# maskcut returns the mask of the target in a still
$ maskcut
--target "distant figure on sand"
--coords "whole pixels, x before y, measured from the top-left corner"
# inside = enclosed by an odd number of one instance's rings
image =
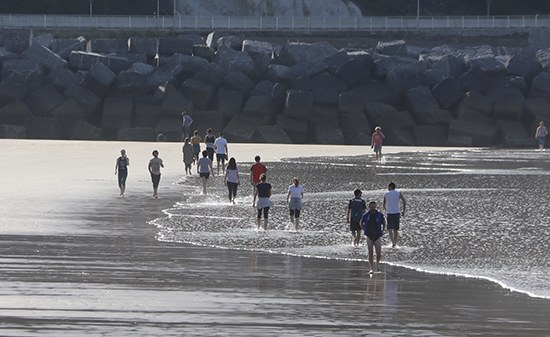
[[[183,161],[185,166],[185,171],[186,175],[191,173],[191,167],[193,163],[195,160],[194,152],[191,143],[189,142],[189,138],[186,137],[184,140],[184,144],[182,148],[183,157]]]
[[[238,185],[240,184],[240,180],[237,166],[235,158],[231,157],[229,160],[225,173],[224,182],[228,189],[229,197],[229,201],[235,204],[235,200],[237,192]]]
[[[272,185],[266,182],[267,177],[265,173],[262,173],[260,177],[260,183],[257,184],[253,198],[253,206],[256,205],[258,211],[256,221],[257,229],[260,229],[261,225],[262,211],[264,220],[263,223],[263,229],[267,231],[268,217],[269,209],[273,204],[270,198],[272,191]],[[257,204],[256,203],[256,199],[258,199]]]
[[[251,180],[251,184],[253,188],[253,193],[255,193],[256,187],[256,185],[260,182],[260,178],[261,174],[266,173],[267,173],[267,169],[260,161],[261,159],[259,155],[255,155],[255,164],[252,165],[250,170],[251,172],[250,178]]]
[[[375,127],[375,131],[372,135],[371,140],[371,147],[374,151],[375,152],[376,160],[379,161],[382,159],[382,146],[383,140],[385,136],[382,132],[380,126],[376,126],[378,127]]]
[[[228,153],[227,141],[224,137],[222,132],[219,132],[219,137],[215,139],[214,146],[214,150],[216,154],[217,164],[217,173],[219,176],[220,165],[220,161],[222,168],[222,172],[225,172],[225,163]]]
[[[152,153],[153,157],[150,161],[148,167],[149,172],[150,172],[153,185],[153,196],[155,199],[158,198],[158,188],[161,176],[160,167],[164,168],[164,167],[162,159],[158,158],[159,153],[156,149]]]
[[[116,176],[118,172],[118,184],[120,191],[120,196],[123,197],[125,192],[125,185],[128,173],[127,165],[128,167],[129,165],[129,158],[127,157],[125,149],[120,150],[121,156],[117,158],[115,166],[115,174]]]
[[[392,242],[392,247],[396,247],[397,243],[398,236],[398,232],[400,228],[400,217],[405,216],[406,206],[406,201],[401,192],[396,189],[396,184],[391,181],[388,185],[388,190],[384,196],[383,206],[386,211],[387,217],[387,225],[390,238]],[[402,201],[403,207],[401,212],[400,205],[400,200]]]
[[[211,129],[209,127],[206,132],[205,139],[204,141],[206,146],[206,149],[208,153],[208,157],[213,163],[214,157],[214,145],[216,138]]]
[[[347,223],[351,224],[350,225],[350,230],[353,238],[352,245],[356,247],[359,245],[361,236],[361,220],[367,208],[366,202],[361,198],[362,192],[359,188],[354,191],[354,198],[350,200],[347,208],[346,215]]]
[[[303,194],[304,190],[302,185],[300,185],[298,178],[294,177],[292,185],[289,186],[288,191],[287,198],[287,202],[289,206],[290,216],[290,221],[294,227],[294,231],[299,229],[299,218],[302,207]]]
[[[180,114],[182,115],[182,120],[183,132],[182,139],[188,138],[191,137],[191,126],[193,122],[193,120],[186,111],[184,111]]]
[[[201,152],[203,157],[199,159],[198,164],[198,170],[203,186],[203,194],[205,195],[207,194],[207,190],[206,188],[207,184],[207,180],[208,180],[211,173],[213,173],[212,165],[212,161],[208,158],[208,151],[205,150]]]
[[[538,126],[535,133],[535,138],[537,139],[539,146],[539,150],[544,150],[545,142],[545,138],[548,134],[548,132],[545,126],[543,121],[541,121]]]
[[[193,151],[195,158],[195,160],[198,164],[199,156],[199,155],[201,151],[200,146],[201,138],[199,135],[199,134],[198,130],[195,130],[194,133],[193,137],[191,137],[190,141],[192,145]],[[198,171],[198,166],[197,169]]]
[[[368,254],[368,258],[370,270],[369,273],[374,273],[373,262],[373,248],[376,248],[376,272],[380,271],[379,265],[381,258],[381,238],[385,229],[386,223],[383,214],[377,211],[377,206],[376,202],[372,201],[368,204],[369,211],[362,216],[361,225],[367,238]]]

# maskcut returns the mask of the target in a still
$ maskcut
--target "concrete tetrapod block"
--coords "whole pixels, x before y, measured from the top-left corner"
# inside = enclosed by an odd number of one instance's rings
[[[88,118],[94,119],[94,116],[99,116],[102,104],[102,100],[94,93],[90,90],[87,89],[80,86],[74,86],[66,89],[64,94],[68,98],[73,98],[77,102],[84,108],[87,113]]]
[[[285,106],[284,115],[288,117],[295,118],[303,120],[308,120],[310,114],[312,110],[313,104],[313,95],[310,91],[288,90],[287,93]]]
[[[394,107],[385,103],[375,102],[365,104],[365,113],[372,127],[380,126],[384,129],[390,127],[394,127],[407,130],[412,130],[415,125],[415,121],[408,111],[399,111]]]
[[[458,114],[460,115],[462,111],[468,110],[473,110],[484,114],[488,116],[492,115],[494,100],[491,98],[479,93],[474,91],[470,91],[465,94],[461,100],[458,107]]]
[[[59,105],[65,101],[65,99],[53,86],[48,85],[38,89],[34,91],[29,95],[25,101],[29,108],[30,108],[34,115],[42,117],[49,116],[49,112]]]
[[[464,92],[460,84],[456,79],[452,78],[445,78],[434,86],[432,90],[433,95],[439,103],[442,108],[448,109],[455,105],[463,96]]]
[[[407,43],[403,40],[396,40],[392,41],[384,42],[380,41],[377,43],[376,50],[379,54],[392,55],[396,55],[407,56]]]
[[[135,127],[133,128],[126,128],[122,129],[117,132],[117,140],[122,141],[138,141],[153,142],[157,140],[157,130],[151,127],[147,128],[148,127]]]
[[[42,118],[31,118],[27,119],[25,124],[26,130],[26,137],[30,139],[63,139],[63,131],[61,126],[56,118],[40,117]]]
[[[252,80],[243,73],[238,71],[234,71],[229,73],[228,73],[223,82],[222,85],[225,89],[232,90],[240,92],[244,97],[254,88],[255,84]]]
[[[14,82],[21,83],[31,90],[34,90],[42,87],[45,75],[42,66],[34,60],[22,59],[10,59],[2,63],[2,80],[8,80]]]
[[[193,40],[184,38],[161,37],[158,41],[158,50],[159,54],[170,55],[178,53],[184,55],[193,55],[193,47],[195,44]]]
[[[270,96],[274,85],[276,83],[270,80],[264,79],[257,83],[255,87],[251,90],[250,95],[253,96],[269,95]]]
[[[408,90],[419,86],[423,84],[423,73],[427,70],[425,62],[415,62],[409,64],[393,68],[388,73],[386,77],[385,84],[391,91],[402,95]]]
[[[484,72],[478,68],[475,67],[464,73],[460,78],[459,81],[464,91],[476,91],[482,93],[489,88],[490,84],[490,77]]]
[[[333,107],[337,107],[339,102],[339,98],[340,92],[334,89],[324,88],[316,88],[312,91],[314,98],[313,104],[319,106]]]
[[[339,69],[350,61],[353,58],[345,51],[339,51],[338,53],[334,54],[323,59],[321,63],[320,68],[324,69],[320,71],[327,71],[332,74],[336,74]]]
[[[449,126],[448,137],[448,146],[454,146],[463,145],[459,143],[471,137],[471,146],[495,146],[498,142],[498,127],[483,125],[455,120],[452,120]]]
[[[0,124],[19,125],[25,125],[25,121],[29,118],[33,118],[34,116],[31,111],[23,101],[17,100],[9,103],[1,108],[0,109]]]
[[[215,51],[211,48],[205,45],[194,45],[193,48],[193,56],[199,57],[205,59],[210,62],[215,58]]]
[[[114,96],[137,97],[147,95],[151,93],[153,89],[150,85],[148,81],[147,75],[137,73],[128,71],[122,71],[117,74],[113,85],[109,93]]]
[[[439,104],[432,94],[431,89],[427,86],[420,86],[411,89],[406,92],[406,97],[407,107],[416,120],[416,118],[421,118],[423,114],[427,111],[435,110],[440,108]]]
[[[350,87],[356,86],[370,79],[371,78],[374,62],[370,55],[361,55],[353,58],[349,61],[344,64],[336,71],[335,75],[346,82]]]
[[[393,69],[413,63],[417,62],[417,60],[412,58],[399,56],[386,56],[378,55],[374,60],[374,64],[373,73],[376,78],[381,80],[385,79],[388,73]]]
[[[134,123],[136,127],[155,127],[161,118],[162,116],[161,107],[151,102],[147,102],[139,98],[134,98],[134,110],[135,118]]]
[[[182,135],[182,129],[180,119],[173,117],[163,117],[157,124],[155,129],[157,133],[157,141],[163,141],[180,142]]]
[[[186,111],[191,112],[195,110],[192,102],[186,98],[184,96],[179,90],[170,85],[167,85],[164,94],[162,102],[162,113],[163,117],[168,117],[181,118],[181,112]]]
[[[28,89],[24,84],[7,80],[2,80],[0,83],[0,107],[8,103],[18,100],[24,100],[28,93]]]
[[[243,98],[240,92],[220,88],[214,96],[213,101],[213,108],[216,110],[221,111],[225,120],[229,120],[239,113],[240,113],[243,106]]]
[[[85,110],[73,99],[67,99],[49,113],[54,117],[57,118],[60,124],[64,131],[65,135],[69,136],[72,134],[72,130],[77,121],[84,121],[86,116]]]
[[[242,113],[243,115],[252,116],[260,116],[264,117],[269,121],[274,121],[275,113],[273,103],[270,96],[266,95],[260,96],[250,96],[243,108]]]
[[[456,78],[454,79],[459,79],[466,69],[465,65],[464,60],[453,55],[446,55],[431,64],[431,70],[439,72],[443,75],[444,78],[451,77]]]
[[[211,128],[216,136],[219,132],[223,130],[226,125],[222,111],[212,110],[204,111],[196,110],[192,116],[194,120],[192,128],[198,130],[200,135],[203,139],[207,129]]]
[[[217,87],[221,85],[224,79],[227,74],[220,66],[214,63],[209,63],[204,66],[197,72],[191,77],[194,79],[213,86],[217,88]]]
[[[236,117],[230,121],[226,126],[223,131],[225,137],[229,142],[242,143],[248,143],[253,142],[256,131],[256,126],[243,123],[235,119]]]
[[[362,96],[365,102],[382,102],[389,103],[394,102],[394,96],[384,84],[379,81],[375,80],[369,82],[364,85],[349,90],[350,93],[356,94]]]
[[[338,50],[328,43],[324,42],[309,44],[310,43],[291,42],[282,46],[278,59],[278,63],[285,65],[290,66],[306,61],[311,62],[316,64],[328,57],[338,53]]]
[[[186,98],[192,101],[195,107],[200,110],[207,110],[210,104],[211,99],[214,93],[214,87],[210,84],[204,83],[200,81],[193,79],[186,79],[180,88],[181,91]]]
[[[138,37],[133,36],[128,39],[128,45],[130,53],[135,53],[144,54],[148,57],[152,57],[157,54],[158,46],[158,38]]]
[[[537,74],[541,71],[541,66],[532,55],[528,55],[524,53],[519,53],[512,55],[505,65],[508,74],[513,75],[522,76],[526,78],[531,79]]]
[[[517,88],[506,88],[505,87],[490,89],[487,95],[494,100],[493,112],[493,116],[495,119],[512,120],[520,121],[524,110],[524,94]]]
[[[110,70],[107,66],[101,63],[95,63],[91,68],[86,74],[82,82],[82,86],[94,92],[97,96],[102,97],[104,96],[116,79],[116,76],[114,72]]]
[[[347,91],[349,92],[344,92],[340,93],[339,98],[338,105],[338,109],[340,113],[361,114],[363,113],[364,109],[365,102],[363,96],[355,93],[356,92]]]
[[[77,140],[101,140],[102,129],[86,122],[78,120],[75,124],[70,135],[70,139]]]
[[[98,64],[102,64],[109,68],[115,73],[128,69],[132,65],[132,61],[125,57],[116,56],[110,55],[106,55],[95,53],[88,52],[72,51],[69,57],[69,63],[71,67],[81,70],[90,70],[94,65]]]
[[[528,147],[535,148],[537,143],[534,137],[530,136],[526,131],[519,121],[514,121],[498,120],[496,124],[499,130],[500,141],[503,146],[510,147]]]
[[[344,113],[340,115],[340,123],[344,132],[344,139],[346,144],[359,145],[365,145],[370,144],[371,138],[370,130],[371,128],[366,117],[364,113]]]
[[[62,68],[67,66],[67,61],[63,59],[59,56],[46,47],[41,45],[36,44],[32,44],[22,55],[27,58],[36,62],[42,65],[46,69],[50,71],[56,68]]]
[[[278,115],[276,124],[282,128],[287,134],[291,139],[294,144],[302,144],[307,142],[307,137],[309,129],[308,124],[306,121],[299,119],[292,118],[282,115]]]
[[[104,101],[102,118],[101,123],[104,136],[108,139],[115,139],[118,131],[122,129],[131,127],[133,116],[133,100],[128,98],[116,97],[107,97]]]
[[[288,66],[276,64],[271,64],[267,66],[266,76],[265,74],[266,79],[276,82],[285,82],[291,80],[295,78],[295,76],[291,70]]]
[[[76,74],[66,68],[58,67],[49,73],[46,78],[46,83],[53,85],[55,87],[62,92],[66,90],[67,88],[79,85],[81,78]]]
[[[25,126],[18,125],[0,124],[0,138],[9,139],[24,139],[26,136],[26,130]]]
[[[127,54],[129,51],[128,39],[93,39],[88,42],[88,50],[95,53],[116,54]]]
[[[292,144],[292,140],[290,138],[282,128],[276,125],[270,126],[258,126],[256,131],[255,140],[257,142],[263,143],[278,144]]]
[[[213,62],[217,64],[228,73],[233,72],[241,72],[250,78],[255,78],[257,75],[255,62],[249,54],[244,52],[234,50],[230,48],[224,47],[220,47],[217,52]]]
[[[546,72],[541,72],[533,78],[531,86],[528,97],[531,98],[541,97],[545,99],[550,103],[550,73]]]
[[[221,48],[228,48],[233,50],[240,51],[242,50],[243,42],[243,36],[233,35],[226,35],[219,38],[218,37],[217,46],[217,51]]]
[[[87,42],[85,38],[81,36],[76,38],[62,39],[55,39],[52,43],[51,50],[57,54],[61,57],[68,60],[72,51],[78,51],[85,52],[86,50]]]
[[[420,125],[414,127],[414,137],[416,141],[416,146],[447,146],[447,136],[445,128],[441,126],[427,125]]]
[[[342,128],[336,125],[332,124],[323,123],[321,124],[316,124],[312,126],[313,136],[313,140],[315,144],[345,144],[344,133]]]

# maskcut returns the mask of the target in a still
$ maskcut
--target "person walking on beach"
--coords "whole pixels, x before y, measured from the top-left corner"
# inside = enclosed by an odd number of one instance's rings
[[[153,157],[150,161],[148,167],[148,169],[150,173],[153,185],[153,196],[156,200],[158,197],[158,188],[161,176],[160,167],[164,168],[163,161],[158,157],[159,153],[156,149],[152,153]]]
[[[201,179],[203,187],[203,194],[206,195],[207,193],[207,180],[208,180],[211,173],[213,173],[212,165],[212,161],[208,158],[208,153],[205,149],[201,152],[203,157],[199,159],[198,165],[198,169],[199,175]]]
[[[226,172],[225,171],[225,163],[228,153],[228,144],[227,140],[223,137],[223,132],[219,132],[219,137],[215,139],[214,144],[214,149],[216,153],[217,165],[217,173],[219,176],[220,166],[220,161],[221,163],[222,169],[222,173]]]
[[[290,216],[290,221],[293,225],[296,232],[299,228],[299,218],[302,207],[302,203],[304,190],[302,185],[300,185],[298,178],[294,177],[293,180],[293,184],[289,186],[288,191],[287,198],[287,202],[289,206]]]
[[[381,161],[382,159],[382,146],[383,140],[385,136],[382,132],[380,126],[376,126],[378,127],[375,127],[375,131],[372,135],[371,140],[371,147],[374,151],[375,153],[376,161]]]
[[[238,186],[240,182],[238,170],[235,158],[230,158],[225,171],[224,182],[228,189],[229,197],[229,201],[235,204],[235,200]]]
[[[361,198],[363,192],[359,189],[355,189],[354,194],[354,198],[350,200],[346,212],[346,217],[347,221],[350,225],[350,229],[353,239],[352,244],[354,247],[358,247],[360,242],[362,229],[361,224],[361,220],[367,208],[366,202]]]
[[[391,181],[388,185],[388,191],[384,195],[383,207],[386,211],[387,221],[387,226],[390,238],[392,243],[392,247],[396,247],[398,238],[398,232],[400,228],[400,217],[405,216],[406,206],[406,201],[403,195],[400,191],[396,190],[396,184]],[[401,212],[400,205],[400,200],[402,201],[403,207]]]
[[[544,150],[545,142],[545,138],[548,134],[548,132],[545,126],[543,121],[541,121],[538,126],[535,133],[535,138],[537,139],[539,146],[539,150]]]
[[[208,128],[205,137],[205,141],[206,149],[208,153],[208,157],[213,163],[214,157],[214,145],[216,138],[213,133],[212,129]]]
[[[193,137],[190,139],[193,150],[194,156],[195,156],[195,160],[198,164],[199,157],[200,151],[201,153],[200,146],[201,138],[199,135],[199,134],[198,130],[195,130],[194,133]],[[197,169],[198,171],[198,166]]]
[[[128,173],[128,169],[127,168],[129,165],[129,158],[127,157],[125,149],[120,150],[121,156],[117,158],[115,166],[115,175],[119,174],[118,175],[118,184],[120,191],[120,196],[124,198],[125,189],[125,185]]]
[[[251,172],[250,178],[251,180],[251,184],[253,188],[253,193],[255,193],[256,187],[256,185],[260,182],[260,178],[261,174],[267,173],[267,169],[260,161],[261,159],[259,155],[255,155],[255,164],[252,165],[250,170]]]
[[[381,258],[381,238],[385,229],[386,223],[383,214],[377,211],[377,206],[376,202],[372,201],[368,204],[369,211],[364,214],[361,220],[361,227],[363,228],[365,236],[367,237],[368,255],[369,266],[370,270],[369,273],[374,273],[373,262],[373,257],[374,249],[376,249],[376,272],[380,271],[379,265]]]
[[[260,182],[256,186],[255,191],[253,198],[253,206],[256,205],[258,211],[257,216],[256,223],[258,231],[261,226],[261,222],[262,214],[263,212],[263,229],[267,231],[269,209],[273,204],[270,198],[272,191],[272,185],[266,182],[267,177],[265,173],[262,173],[260,177]],[[256,204],[256,199],[258,200]]]
[[[182,124],[183,128],[182,141],[183,139],[191,137],[191,125],[193,122],[193,120],[186,111],[184,111],[181,113],[182,117]]]
[[[186,137],[184,140],[184,144],[182,148],[183,157],[183,161],[185,166],[185,171],[186,175],[191,173],[191,166],[195,160],[195,157],[193,149],[191,143],[189,142],[189,138]]]

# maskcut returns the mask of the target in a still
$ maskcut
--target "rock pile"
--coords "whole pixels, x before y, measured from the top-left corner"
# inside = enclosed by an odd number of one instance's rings
[[[57,39],[50,35],[38,37],[24,52],[12,51],[8,46],[0,47],[1,78],[0,85],[0,137],[18,138],[155,141],[160,133],[167,141],[179,141],[181,137],[181,111],[187,110],[194,119],[194,128],[203,133],[209,127],[223,132],[231,142],[245,142],[347,144],[369,144],[371,131],[378,125],[384,129],[387,144],[431,146],[532,146],[535,126],[541,119],[550,122],[550,48],[535,52],[486,46],[459,48],[447,46],[425,49],[409,45],[404,41],[379,42],[376,47],[366,50],[339,50],[327,43],[290,43],[279,45],[211,32],[207,37],[188,35],[167,38],[131,37],[127,39]]]

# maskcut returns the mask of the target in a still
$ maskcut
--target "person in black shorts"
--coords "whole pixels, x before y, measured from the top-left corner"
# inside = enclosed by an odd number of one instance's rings
[[[359,188],[354,191],[354,198],[350,200],[347,208],[346,215],[347,223],[349,223],[351,232],[353,238],[352,245],[356,247],[359,245],[361,236],[361,229],[360,222],[366,210],[367,206],[365,201],[361,198],[362,192]]]
[[[263,224],[263,229],[267,231],[268,217],[269,209],[273,204],[270,198],[272,191],[272,185],[266,182],[267,177],[265,173],[262,173],[260,177],[260,183],[256,184],[255,192],[253,198],[253,206],[255,205],[258,211],[256,221],[257,229],[260,229],[261,224],[262,212],[263,214],[264,221]],[[257,198],[257,203],[255,202]]]
[[[376,202],[372,201],[368,204],[369,211],[362,216],[361,225],[367,238],[368,252],[368,258],[371,275],[374,271],[373,266],[373,248],[376,248],[376,272],[380,271],[379,265],[381,258],[381,239],[386,227],[386,221],[383,214],[377,211],[377,206]]]
[[[118,175],[118,184],[120,191],[120,196],[124,198],[125,189],[125,185],[128,173],[128,169],[127,168],[129,165],[129,158],[127,157],[125,149],[123,149],[119,152],[121,152],[121,156],[117,158],[117,160],[115,166],[115,175],[119,174]]]

